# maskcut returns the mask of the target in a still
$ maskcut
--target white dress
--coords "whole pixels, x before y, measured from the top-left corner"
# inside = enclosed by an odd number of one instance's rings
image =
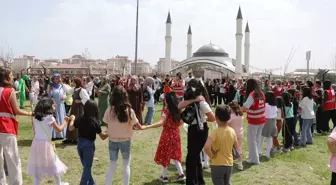
[[[40,121],[34,118],[34,124],[35,136],[31,146],[31,148],[27,168],[27,174],[31,176],[48,177],[52,177],[56,175],[62,175],[66,173],[67,169],[64,163],[60,161],[56,153],[55,153],[53,145],[51,143],[50,138],[52,134],[53,130],[52,122],[54,124],[55,118],[51,115],[45,117]]]

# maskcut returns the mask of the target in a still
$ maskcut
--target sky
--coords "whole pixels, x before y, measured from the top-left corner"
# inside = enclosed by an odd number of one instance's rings
[[[139,33],[138,58],[143,59],[153,65],[161,58],[165,56],[165,24],[168,11],[171,11],[172,29],[172,58],[181,61],[186,58],[187,30],[191,24],[193,44],[192,53],[200,47],[211,42],[219,46],[229,53],[230,57],[235,58],[235,39],[236,19],[238,7],[241,6],[245,26],[248,20],[251,33],[250,66],[257,69],[270,69],[282,67],[281,73],[292,50],[296,51],[289,65],[287,73],[297,68],[306,68],[305,52],[311,50],[310,68],[335,68],[331,61],[336,50],[336,26],[333,19],[336,15],[334,8],[336,4],[336,0],[206,0],[140,0],[139,15]],[[87,48],[93,58],[106,59],[118,55],[125,55],[134,60],[135,41],[136,0],[0,0],[0,47],[7,51],[11,48],[15,57],[21,56],[25,54],[36,56],[41,59],[56,58],[68,58],[75,54],[81,54]]]

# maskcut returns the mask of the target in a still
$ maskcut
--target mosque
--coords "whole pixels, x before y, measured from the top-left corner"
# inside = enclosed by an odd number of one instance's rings
[[[224,50],[218,46],[212,43],[201,46],[197,51],[192,54],[192,35],[191,26],[189,25],[187,36],[187,55],[186,59],[182,61],[176,66],[171,66],[171,43],[172,39],[171,32],[171,27],[172,25],[170,13],[169,11],[166,23],[165,50],[165,58],[164,67],[166,74],[175,74],[180,71],[184,77],[190,72],[196,77],[203,77],[203,79],[212,79],[217,78],[230,77],[239,78],[244,76],[248,76],[249,72],[249,65],[250,43],[250,32],[248,22],[245,27],[244,60],[244,65],[242,65],[242,46],[243,34],[242,30],[243,26],[243,19],[242,14],[240,6],[239,8],[236,21],[236,55],[235,59],[230,57],[228,53]]]

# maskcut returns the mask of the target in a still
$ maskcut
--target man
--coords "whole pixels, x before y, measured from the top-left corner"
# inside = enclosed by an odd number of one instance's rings
[[[193,77],[191,71],[190,73],[189,71],[188,76],[185,80],[185,90],[186,90],[188,82],[192,79],[195,77]]]
[[[336,125],[336,100],[335,96],[336,96],[334,89],[331,86],[331,82],[328,80],[327,80],[323,82],[324,95],[323,97],[324,101],[323,106],[324,111],[323,114],[323,125],[321,130],[325,132],[329,131],[329,123],[330,119],[332,120],[333,124],[333,129]]]
[[[20,79],[18,89],[19,92],[20,106],[21,109],[24,109],[24,106],[26,98],[26,90],[27,92],[29,91],[27,87],[26,82],[27,81],[29,80],[29,76],[27,75],[25,75]]]
[[[182,78],[182,76],[180,72],[178,72],[176,76],[177,77],[173,79],[172,82],[171,86],[172,90],[176,93],[177,97],[180,100],[178,101],[182,101],[184,94],[185,81]]]

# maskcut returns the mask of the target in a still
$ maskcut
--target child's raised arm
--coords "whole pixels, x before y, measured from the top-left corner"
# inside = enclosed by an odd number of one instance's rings
[[[66,116],[62,124],[63,125],[58,125],[56,121],[52,123],[53,127],[55,128],[57,132],[61,132],[67,124],[68,123],[67,119],[68,119]]]

